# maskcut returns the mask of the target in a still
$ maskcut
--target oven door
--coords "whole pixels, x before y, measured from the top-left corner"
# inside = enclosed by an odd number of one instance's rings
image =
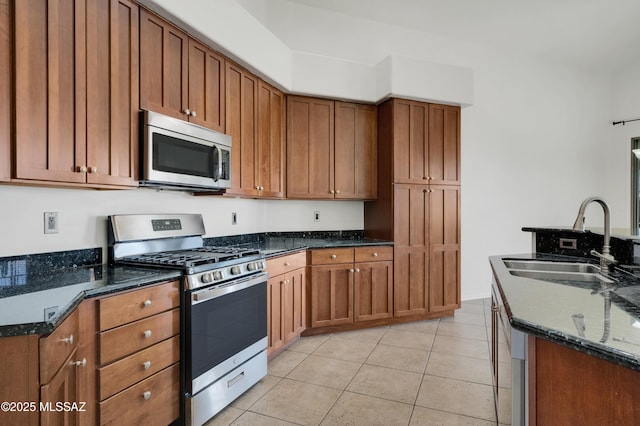
[[[188,292],[186,324],[186,359],[189,361],[186,366],[186,393],[193,395],[222,377],[227,373],[266,349],[267,343],[267,272],[262,272],[230,283]]]

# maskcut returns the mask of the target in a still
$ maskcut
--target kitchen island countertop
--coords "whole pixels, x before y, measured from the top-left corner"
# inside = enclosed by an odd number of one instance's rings
[[[536,279],[513,275],[503,262],[508,259],[589,262],[589,259],[576,258],[538,253],[534,254],[506,255],[490,257],[490,263],[493,270],[494,279],[504,303],[511,326],[517,330],[567,346],[584,353],[630,368],[640,370],[640,277],[620,269],[608,274],[615,281],[611,283],[600,282],[554,281]]]

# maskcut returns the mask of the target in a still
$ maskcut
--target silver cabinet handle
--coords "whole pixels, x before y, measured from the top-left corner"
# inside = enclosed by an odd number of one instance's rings
[[[360,272],[360,270],[361,269],[357,268],[356,267],[355,272],[359,273],[357,272]]]
[[[72,365],[76,367],[82,367],[82,368],[86,367],[87,362],[86,358],[84,358],[80,361],[71,362]]]
[[[89,168],[88,172],[91,173],[97,173],[98,170],[96,166],[93,166]]]
[[[284,266],[286,267],[290,266],[290,262],[284,262]]]
[[[331,257],[331,259],[335,259],[338,257],[334,254],[332,254]]]
[[[143,367],[146,371],[147,370],[151,367],[151,361],[146,361],[144,362],[143,363]]]
[[[182,113],[188,116],[192,113],[191,112],[188,108],[186,109],[185,109],[181,112],[184,112]]]
[[[194,110],[195,111],[191,111],[191,115],[192,117],[196,117],[196,111]]]
[[[373,257],[377,257],[378,255],[377,251],[376,253],[375,251],[372,255]]]
[[[335,193],[338,194],[340,193],[340,190],[335,190]]]
[[[348,270],[352,273],[356,271],[353,269]]]
[[[88,170],[87,166],[83,165],[82,166],[78,166],[78,172],[82,173],[86,173]]]
[[[151,397],[151,391],[145,391],[142,395],[145,400],[149,400]]]
[[[143,333],[144,337],[146,338],[150,338],[152,335],[152,331],[150,330],[145,330]]]
[[[152,305],[152,301],[149,299],[148,299],[143,302],[143,307],[150,307]]]
[[[66,344],[73,344],[74,342],[74,335],[72,334],[68,337],[60,340]]]

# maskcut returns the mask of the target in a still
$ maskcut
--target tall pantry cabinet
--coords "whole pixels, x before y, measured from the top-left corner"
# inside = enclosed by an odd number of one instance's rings
[[[460,108],[391,98],[378,106],[378,200],[365,204],[365,232],[368,237],[394,240],[394,317],[415,316],[436,316],[440,313],[447,314],[460,306]]]

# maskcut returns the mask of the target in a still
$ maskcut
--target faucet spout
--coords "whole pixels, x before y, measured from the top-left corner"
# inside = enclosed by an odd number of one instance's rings
[[[584,217],[587,206],[593,202],[600,204],[604,212],[604,238],[602,252],[602,254],[592,249],[591,254],[597,256],[600,260],[601,269],[608,269],[610,265],[616,264],[617,262],[614,257],[610,254],[610,237],[611,233],[610,226],[610,211],[608,205],[602,198],[596,197],[591,197],[584,200],[580,206],[578,214],[573,226],[573,230],[584,231]]]

